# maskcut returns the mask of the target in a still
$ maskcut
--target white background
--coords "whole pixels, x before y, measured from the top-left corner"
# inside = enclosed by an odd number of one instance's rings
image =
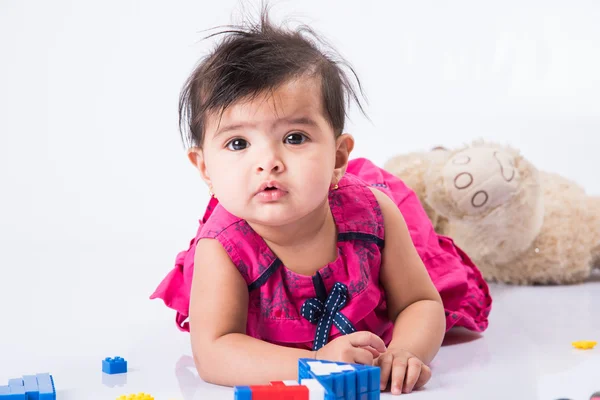
[[[133,1],[0,0],[0,386],[11,376],[88,365],[95,380],[102,357],[125,354],[150,360],[163,354],[177,359],[188,350],[187,336],[176,332],[171,311],[147,298],[171,267],[176,253],[186,248],[208,199],[207,190],[187,160],[177,129],[178,91],[197,61],[215,42],[202,40],[210,27],[239,21],[240,2],[232,1]],[[481,138],[517,147],[540,169],[557,172],[582,184],[590,194],[600,195],[598,150],[600,145],[600,3],[593,1],[553,1],[453,2],[295,1],[274,2],[273,17],[289,16],[320,31],[355,68],[367,93],[369,122],[352,106],[347,130],[358,140],[354,155],[368,157],[381,165],[394,154],[440,146],[454,147]],[[248,11],[256,10],[255,2],[246,3]]]

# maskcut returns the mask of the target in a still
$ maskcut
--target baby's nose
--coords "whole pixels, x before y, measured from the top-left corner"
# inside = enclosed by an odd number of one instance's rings
[[[263,171],[272,172],[281,172],[283,169],[283,163],[279,157],[274,156],[263,159],[258,165],[257,172],[265,172]]]

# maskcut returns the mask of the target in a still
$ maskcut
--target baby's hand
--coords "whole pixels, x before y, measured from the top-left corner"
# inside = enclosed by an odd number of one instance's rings
[[[413,354],[403,349],[395,348],[391,345],[386,353],[383,354],[375,360],[373,365],[381,367],[381,391],[385,389],[391,380],[391,390],[392,394],[410,393],[413,389],[417,389],[423,386],[431,377],[431,369]]]
[[[374,360],[386,351],[386,346],[382,339],[373,333],[366,331],[361,331],[338,337],[327,344],[317,351],[315,357],[317,359],[349,363],[353,363],[367,365],[373,365]]]

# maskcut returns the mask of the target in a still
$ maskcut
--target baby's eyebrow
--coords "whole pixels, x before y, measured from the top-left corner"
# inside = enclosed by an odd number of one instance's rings
[[[277,120],[274,124],[276,126],[281,124],[294,125],[304,125],[312,127],[318,127],[318,123],[310,117],[305,116],[301,116],[302,117],[281,118]],[[217,131],[213,138],[215,138],[221,134],[229,131],[233,131],[246,128],[255,128],[256,124],[244,122],[245,123],[236,123],[224,126]]]
[[[215,138],[221,134],[225,133],[226,132],[233,131],[245,128],[252,128],[256,126],[256,124],[244,123],[236,123],[238,124],[234,124],[226,125],[219,129],[215,134],[213,138]]]
[[[292,125],[305,125],[314,127],[318,127],[318,123],[309,117],[295,117],[297,118],[279,119],[276,124],[282,123],[281,122]]]

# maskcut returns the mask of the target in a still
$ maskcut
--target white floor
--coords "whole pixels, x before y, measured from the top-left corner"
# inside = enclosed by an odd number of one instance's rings
[[[232,390],[205,384],[196,375],[190,355],[188,335],[176,331],[172,314],[159,302],[146,300],[156,283],[168,269],[163,259],[153,261],[139,257],[141,243],[119,244],[109,242],[72,246],[49,240],[36,243],[2,243],[0,255],[0,310],[2,317],[0,328],[0,385],[6,385],[9,378],[40,372],[49,372],[54,376],[59,400],[76,400],[113,399],[120,395],[143,391],[152,394],[157,400],[180,399],[233,399]],[[600,346],[586,351],[573,349],[570,342],[578,340],[600,340],[600,277],[593,277],[590,282],[575,286],[535,287],[512,287],[492,285],[494,303],[489,329],[482,336],[463,331],[451,332],[433,365],[434,376],[424,390],[408,395],[408,399],[589,399],[592,393],[600,390]],[[101,372],[101,359],[118,354],[129,361],[129,373],[122,376],[104,376]],[[149,242],[148,248],[161,244]],[[384,393],[383,398],[393,397]]]

